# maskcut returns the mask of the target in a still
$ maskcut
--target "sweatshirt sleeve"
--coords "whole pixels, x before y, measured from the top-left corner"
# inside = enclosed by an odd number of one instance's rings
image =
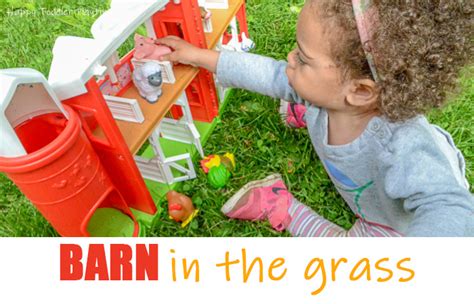
[[[437,145],[430,132],[421,126],[415,125],[411,125],[396,130],[387,148],[387,153],[383,156],[385,165],[385,191],[390,198],[402,203],[405,211],[411,213],[413,219],[408,229],[407,236],[474,236],[474,197],[466,188],[457,181],[447,158]]]
[[[277,61],[271,58],[259,55],[247,53],[227,51],[221,51],[219,58],[216,73],[218,81],[225,87],[231,87],[244,89],[272,97],[286,100],[292,102],[302,103],[303,101],[290,86],[288,80],[285,70],[288,62],[282,61]]]

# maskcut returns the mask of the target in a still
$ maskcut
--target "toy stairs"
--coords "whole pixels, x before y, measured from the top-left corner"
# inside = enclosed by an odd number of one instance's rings
[[[195,178],[196,174],[190,153],[185,153],[170,157],[166,157],[160,142],[160,136],[173,141],[190,144],[194,144],[201,157],[205,157],[200,139],[200,135],[194,123],[187,99],[184,93],[178,99],[175,105],[181,108],[183,115],[180,119],[164,118],[153,132],[148,140],[153,150],[154,155],[151,159],[140,156],[135,156],[136,163],[143,177],[161,183],[170,184]]]

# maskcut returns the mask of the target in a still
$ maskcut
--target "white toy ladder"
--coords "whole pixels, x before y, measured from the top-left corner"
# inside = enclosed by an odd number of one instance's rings
[[[192,115],[187,100],[186,95],[183,93],[175,104],[181,107],[184,115],[178,120],[167,118],[162,119],[159,125],[153,132],[148,140],[153,149],[155,156],[150,159],[139,156],[135,156],[135,160],[141,173],[144,178],[162,183],[170,184],[195,178],[196,174],[192,160],[191,155],[186,153],[170,157],[166,157],[160,143],[160,137],[175,141],[194,145],[202,157],[204,157],[203,149],[200,140],[200,135],[192,119]],[[183,165],[183,160],[187,166]]]
[[[191,111],[185,93],[183,93],[178,99],[175,105],[180,106],[184,115],[178,120],[170,118],[163,118],[158,128],[159,132],[162,137],[167,139],[189,144],[194,144],[199,153],[202,158],[204,158],[204,154],[200,139],[200,134],[194,124],[192,117]]]
[[[160,143],[158,129],[158,127],[152,134],[149,139],[151,145],[155,154],[153,158],[149,159],[139,156],[135,156],[135,160],[143,178],[163,183],[170,184],[195,178],[196,176],[190,153],[187,153],[170,157],[165,156]],[[178,162],[185,160],[187,167],[183,166]],[[176,178],[173,170],[177,171],[178,175]]]

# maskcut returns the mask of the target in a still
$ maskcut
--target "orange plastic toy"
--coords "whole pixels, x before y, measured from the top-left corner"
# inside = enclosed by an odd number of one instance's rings
[[[138,236],[138,224],[124,200],[112,183],[90,143],[82,130],[79,115],[66,105],[69,121],[61,113],[52,113],[38,116],[14,128],[28,153],[22,156],[11,158],[0,157],[0,171],[5,172],[8,176],[31,201],[43,215],[62,236],[89,236],[87,225],[91,217],[99,206],[118,209],[134,220],[134,236]],[[42,136],[34,136],[39,128],[42,132]]]
[[[170,216],[175,221],[183,223],[183,227],[187,225],[195,216],[197,212],[193,204],[191,199],[185,195],[179,193],[175,191],[169,191],[166,195],[168,202],[168,212]]]
[[[200,14],[200,11],[197,0],[191,1],[181,1],[178,5],[171,0],[164,11],[160,11],[153,15],[153,24],[155,33],[159,37],[164,37],[170,35],[178,36],[198,47],[203,48],[207,48],[207,46]],[[202,68],[199,73],[186,90],[186,93],[194,119],[199,121],[210,122],[218,115],[218,110],[219,104],[212,74],[212,73]],[[174,108],[172,112],[174,117],[181,117],[179,109]]]
[[[0,70],[1,91],[0,97],[0,134],[5,144],[0,146],[0,172],[5,172],[10,178],[60,234],[64,236],[87,236],[109,231],[108,227],[118,228],[116,232],[127,231],[126,235],[139,236],[138,223],[131,211],[140,211],[137,216],[141,218],[156,215],[156,205],[134,159],[135,147],[129,147],[124,138],[123,124],[116,122],[105,98],[126,98],[125,94],[133,85],[130,75],[133,71],[132,57],[136,49],[130,52],[122,58],[118,58],[117,50],[123,43],[125,38],[133,34],[138,26],[145,23],[148,37],[153,38],[176,34],[199,48],[208,48],[209,33],[204,33],[198,0],[174,1],[157,0],[140,3],[130,0],[102,14],[91,28],[94,38],[63,36],[56,39],[48,81],[38,72],[31,69],[16,69]],[[212,122],[218,114],[219,104],[213,74],[201,68],[195,78],[187,82],[185,92],[194,120]],[[184,226],[198,213],[189,198],[170,193],[178,201],[170,204],[170,214]],[[245,13],[245,2],[241,0],[229,0],[229,12],[214,12],[228,20],[230,9],[238,20],[240,32],[248,35]],[[181,116],[181,106],[170,109],[174,118]],[[115,16],[126,16],[130,10],[130,17],[118,21],[109,19]],[[144,125],[157,117],[151,117],[144,111]],[[114,225],[105,225],[103,219],[109,219]],[[142,135],[149,131],[149,126],[144,126]],[[173,99],[179,98],[181,91]],[[229,38],[224,35],[223,42]],[[129,224],[122,225],[121,220]],[[114,219],[116,214],[120,221]]]

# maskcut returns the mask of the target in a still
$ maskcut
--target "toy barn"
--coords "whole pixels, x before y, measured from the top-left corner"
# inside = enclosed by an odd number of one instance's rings
[[[113,0],[109,9],[96,20],[91,29],[92,38],[65,36],[58,37],[53,48],[53,58],[48,79],[35,70],[26,68],[0,70],[0,133],[8,144],[0,146],[0,170],[9,177],[62,236],[144,236],[156,212],[156,204],[168,191],[183,181],[197,177],[192,160],[204,157],[206,140],[213,130],[226,95],[209,71],[186,65],[176,65],[147,56],[147,44],[155,38],[176,35],[201,48],[216,49],[225,48],[237,51],[248,51],[249,42],[244,0],[150,0],[137,2],[130,0]],[[151,100],[138,88],[134,76],[137,70],[150,65],[150,61],[160,70],[161,82],[159,96]],[[135,37],[136,47],[120,59],[117,50],[131,37]],[[144,26],[148,37],[136,35],[137,29]]]

